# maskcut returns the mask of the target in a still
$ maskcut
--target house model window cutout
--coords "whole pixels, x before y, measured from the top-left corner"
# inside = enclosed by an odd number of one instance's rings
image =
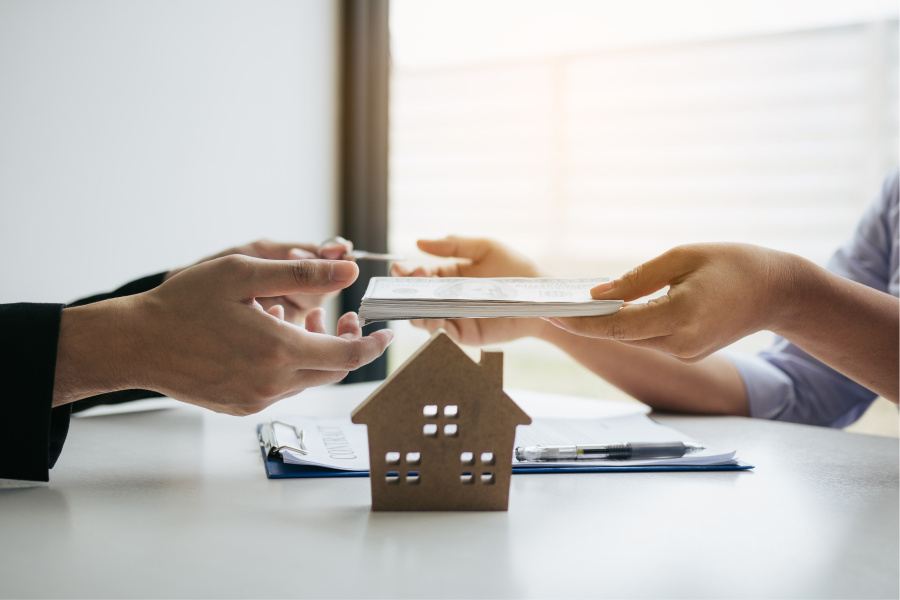
[[[352,413],[353,423],[367,424],[373,511],[422,510],[507,510],[516,425],[531,423],[531,419],[502,391],[503,355],[498,351],[482,351],[480,363],[473,362],[442,329],[434,335],[361,404]]]

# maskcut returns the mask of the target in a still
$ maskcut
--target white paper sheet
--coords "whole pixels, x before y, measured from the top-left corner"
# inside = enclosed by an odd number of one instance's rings
[[[638,414],[648,414],[651,409],[648,405],[635,401],[601,399],[527,390],[504,388],[504,392],[523,410],[534,419],[539,418],[588,419],[607,418]]]
[[[658,424],[642,414],[600,419],[559,419],[535,418],[532,425],[517,427],[515,446],[544,445],[597,444],[631,442],[669,442],[674,441],[697,442],[691,438],[671,428]],[[282,454],[285,463],[326,467],[340,470],[367,471],[369,467],[367,432],[366,426],[353,424],[348,417],[341,418],[285,417],[279,419],[293,424],[305,432],[306,455],[283,449]],[[589,466],[593,464],[608,467],[624,467],[670,465],[727,465],[736,463],[735,451],[720,451],[709,449],[681,458],[634,461],[589,461],[513,462],[515,467]],[[299,441],[290,427],[275,424],[279,444],[299,445]]]
[[[282,450],[282,456],[285,463],[328,467],[339,470],[360,471],[369,471],[367,429],[365,425],[353,424],[349,418],[281,417],[280,420],[290,423],[305,432],[305,445],[309,454],[303,454],[289,450]],[[299,447],[299,440],[291,428],[280,424],[274,424],[275,431],[279,444],[286,444]]]

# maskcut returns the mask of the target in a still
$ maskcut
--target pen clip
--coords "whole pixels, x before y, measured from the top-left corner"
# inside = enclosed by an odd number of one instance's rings
[[[406,260],[404,256],[396,254],[378,253],[355,249],[343,254],[342,259],[367,260],[384,261],[388,262],[395,261],[401,261]],[[343,244],[348,247],[351,243],[339,236],[334,236],[324,241],[320,244],[319,248],[332,244]]]
[[[268,459],[271,460],[282,458],[281,451],[284,449],[292,450],[301,454],[308,454],[308,450],[305,444],[305,431],[290,423],[278,420],[273,420],[262,426],[260,433],[260,442],[264,447]],[[299,447],[279,443],[275,431],[274,424],[280,424],[291,428],[299,440]]]
[[[392,261],[401,261],[405,260],[405,256],[394,254],[385,254],[370,252],[362,250],[354,250],[343,255],[343,259],[351,258],[358,260]]]

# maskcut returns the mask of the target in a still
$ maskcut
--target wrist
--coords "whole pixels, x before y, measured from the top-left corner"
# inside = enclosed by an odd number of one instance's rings
[[[131,349],[134,330],[134,296],[108,300],[83,306],[63,309],[61,317],[54,385],[53,407],[100,394],[136,387],[136,370],[128,366],[134,362]]]
[[[778,265],[771,280],[774,284],[770,314],[770,321],[765,328],[782,337],[788,337],[795,328],[804,326],[804,322],[810,315],[813,304],[822,294],[822,279],[821,274],[826,272],[809,261],[796,255],[779,252]]]

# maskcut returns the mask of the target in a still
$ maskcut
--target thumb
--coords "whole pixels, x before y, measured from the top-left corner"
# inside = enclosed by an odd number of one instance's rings
[[[690,265],[677,249],[673,249],[636,267],[624,275],[612,281],[601,284],[591,289],[591,295],[593,299],[602,300],[622,300],[627,302],[635,300],[653,293],[663,288],[678,279],[691,270]]]
[[[418,240],[417,243],[418,248],[427,253],[441,257],[450,257],[471,259],[474,263],[479,261],[491,250],[491,242],[485,239],[471,238],[466,238],[454,236],[449,236],[440,240]]]
[[[356,280],[359,271],[355,263],[347,261],[305,260],[286,260],[272,261],[239,256],[239,261],[247,264],[240,267],[238,288],[243,298],[273,297],[291,294],[321,294],[346,288]]]

